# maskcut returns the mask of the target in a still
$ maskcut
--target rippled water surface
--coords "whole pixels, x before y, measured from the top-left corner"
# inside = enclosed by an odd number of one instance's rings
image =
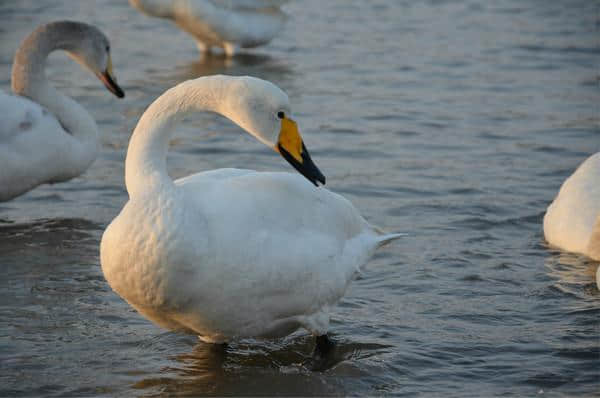
[[[585,157],[600,150],[600,10],[596,1],[344,1],[292,1],[285,8],[291,17],[283,33],[268,46],[227,59],[217,56],[201,59],[192,40],[165,21],[145,17],[129,7],[126,0],[76,1],[24,0],[0,2],[0,87],[8,91],[11,60],[19,41],[39,23],[67,17],[97,24],[112,40],[114,70],[127,96],[117,101],[95,78],[61,54],[52,54],[46,73],[57,87],[84,105],[96,119],[102,134],[102,154],[85,174],[67,183],[43,186],[0,207],[0,396],[277,395],[592,396],[600,392],[600,295],[592,277],[598,265],[582,256],[556,251],[543,242],[542,214],[563,181]],[[216,73],[257,76],[272,81],[287,91],[311,155],[328,179],[328,188],[349,197],[370,221],[389,230],[407,231],[409,236],[381,251],[334,311],[331,334],[339,343],[335,353],[319,371],[310,370],[313,340],[303,332],[275,342],[244,341],[221,348],[197,342],[196,338],[160,330],[127,306],[104,282],[97,252],[102,231],[124,204],[123,163],[130,133],[146,106],[167,88],[185,79]],[[276,154],[249,138],[224,118],[204,114],[179,126],[172,142],[168,168],[174,177],[217,167],[251,167],[260,170],[292,170]]]

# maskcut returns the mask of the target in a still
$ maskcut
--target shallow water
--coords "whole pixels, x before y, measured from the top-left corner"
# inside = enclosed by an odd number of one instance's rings
[[[265,47],[228,59],[217,56],[201,59],[192,40],[166,22],[140,15],[123,0],[86,2],[23,0],[0,3],[0,88],[8,90],[12,56],[20,40],[39,23],[67,17],[96,24],[112,39],[114,71],[127,96],[124,100],[114,99],[95,78],[61,54],[52,54],[47,73],[55,85],[84,105],[95,116],[102,134],[102,155],[84,175],[66,183],[41,187],[0,207],[0,396],[193,395],[307,395],[592,396],[600,392],[600,295],[592,278],[599,263],[547,247],[541,227],[544,212],[562,182],[584,158],[600,150],[600,61],[599,10],[594,1],[427,1],[293,1],[284,8],[292,16],[281,36]],[[332,335],[339,342],[335,353],[319,372],[310,370],[313,341],[301,331],[283,340],[271,342],[246,341],[219,348],[198,342],[194,337],[165,332],[142,318],[109,289],[99,267],[98,247],[102,232],[127,199],[123,183],[123,162],[130,133],[146,106],[168,87],[188,78],[217,73],[260,76],[287,90],[308,149],[327,178],[329,188],[351,199],[370,221],[389,230],[406,231],[410,236],[382,250],[333,312]],[[262,170],[291,170],[285,162],[222,118],[205,114],[178,127],[168,161],[173,177],[219,167],[250,167]]]

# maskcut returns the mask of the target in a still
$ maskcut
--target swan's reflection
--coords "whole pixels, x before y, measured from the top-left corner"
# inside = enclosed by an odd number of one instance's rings
[[[283,61],[266,54],[241,53],[231,57],[220,54],[203,54],[197,61],[180,63],[176,65],[163,65],[159,68],[150,67],[144,70],[144,80],[134,81],[133,88],[152,87],[158,85],[156,89],[160,92],[183,81],[204,76],[219,74],[236,75],[245,75],[257,77],[270,81],[281,83],[289,80],[294,73],[292,68]]]
[[[156,392],[166,395],[176,394],[189,395],[259,395],[263,396],[280,395],[338,395],[347,393],[343,383],[325,375],[330,371],[337,373],[337,366],[344,363],[349,366],[340,368],[339,375],[350,372],[354,375],[364,373],[353,364],[353,360],[374,355],[387,347],[375,344],[339,343],[331,357],[317,364],[320,368],[312,369],[315,359],[312,354],[314,342],[310,336],[296,336],[276,341],[248,341],[226,345],[216,345],[199,342],[188,352],[171,357],[169,365],[162,368],[160,374],[145,378],[135,383],[132,388],[144,390],[153,396]]]
[[[191,63],[181,64],[175,67],[172,75],[169,75],[170,79],[177,81],[182,81],[203,76],[218,74],[239,75],[246,75],[258,77],[267,80],[280,82],[293,73],[289,65],[267,54],[251,53],[241,53],[231,57],[221,54],[208,53],[202,55],[200,59]]]

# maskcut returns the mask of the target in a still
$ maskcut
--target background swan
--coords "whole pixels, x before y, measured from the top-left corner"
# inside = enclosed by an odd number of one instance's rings
[[[316,185],[326,180],[313,163],[292,119],[287,95],[271,83],[251,77],[210,76],[187,81],[168,90],[146,110],[134,131],[127,154],[125,179],[130,200],[105,231],[101,243],[101,263],[104,274],[111,287],[142,314],[163,327],[195,333],[206,342],[224,342],[245,337],[279,337],[303,327],[318,336],[318,347],[327,347],[328,309],[340,299],[357,271],[367,262],[376,248],[400,235],[384,235],[365,221],[348,200]],[[224,115],[266,145],[281,153],[306,179],[297,174],[233,169],[221,169],[198,173],[173,182],[166,172],[166,155],[171,131],[182,118],[198,111],[211,111]]]
[[[227,54],[232,55],[237,47],[250,48],[265,44],[272,40],[281,30],[287,19],[286,15],[279,7],[288,0],[129,0],[133,7],[148,15],[172,20],[179,28],[195,37],[200,51],[210,51],[212,46],[222,48]]]
[[[550,244],[565,250],[584,254],[592,259],[600,261],[600,151],[584,161],[570,177],[565,180],[557,196],[548,208],[544,218],[544,234],[546,239]]]
[[[112,74],[109,42],[103,33],[93,26],[79,22],[61,21],[40,26],[23,41],[15,55],[12,71],[12,88],[14,96],[0,91],[0,109],[2,113],[0,120],[0,201],[6,201],[24,193],[41,184],[65,181],[82,174],[96,158],[98,151],[98,133],[96,124],[91,115],[78,103],[59,92],[47,82],[44,71],[48,55],[55,50],[63,50],[80,64],[89,69],[118,97],[125,96]]]

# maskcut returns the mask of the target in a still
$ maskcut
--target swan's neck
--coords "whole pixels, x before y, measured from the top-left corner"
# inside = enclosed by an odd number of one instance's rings
[[[150,105],[141,118],[133,133],[128,149],[125,171],[125,181],[130,198],[145,192],[168,189],[174,185],[167,172],[166,159],[171,133],[177,123],[187,115],[195,112],[208,111],[222,114],[222,102],[225,98],[225,91],[227,82],[224,77],[212,76],[182,83],[168,90]]]
[[[46,79],[45,72],[46,61],[49,54],[56,50],[73,51],[76,47],[76,39],[73,35],[66,34],[60,24],[49,24],[37,29],[26,38],[18,49],[13,63],[11,83],[13,92],[18,95],[27,97],[45,107],[56,116],[67,133],[71,134],[83,144],[86,151],[91,151],[95,154],[97,147],[97,126],[90,114],[80,105],[70,98],[62,94],[49,84]]]

